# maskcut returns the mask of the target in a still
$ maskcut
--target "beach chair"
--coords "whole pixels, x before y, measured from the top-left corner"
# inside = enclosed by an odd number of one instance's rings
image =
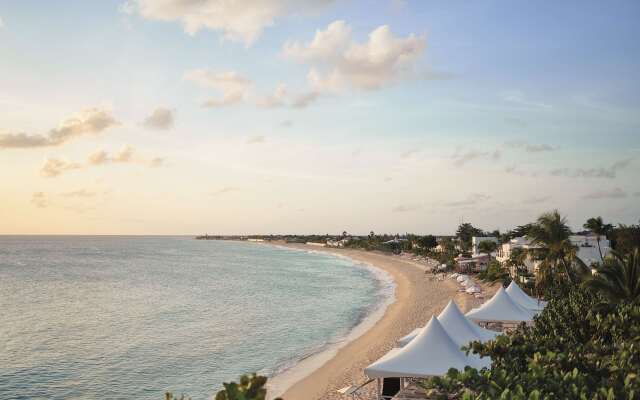
[[[359,391],[365,386],[374,381],[374,379],[371,379],[360,385],[352,385],[342,388],[336,391],[339,393],[346,396],[349,396],[353,399],[359,399],[363,398],[360,395]]]

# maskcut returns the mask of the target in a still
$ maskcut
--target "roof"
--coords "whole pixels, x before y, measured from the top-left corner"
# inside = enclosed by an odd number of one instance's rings
[[[534,312],[524,308],[518,304],[508,295],[502,286],[494,296],[478,308],[473,309],[466,314],[467,317],[476,321],[488,321],[511,322],[528,322],[533,320]]]
[[[438,316],[438,320],[448,334],[457,345],[461,347],[473,341],[480,341],[482,342],[494,339],[500,333],[482,328],[475,324],[465,317],[453,300],[450,300],[448,304]],[[418,328],[397,341],[401,347],[406,345],[419,334],[420,330],[425,328]]]
[[[393,349],[380,359],[365,368],[364,373],[371,378],[408,377],[419,377],[442,376],[452,367],[462,371],[465,366],[480,368],[488,366],[490,362],[489,358],[480,359],[466,356],[444,329],[436,317],[432,317],[424,329],[409,343],[405,347]]]
[[[543,301],[540,301],[529,296],[513,281],[512,281],[506,290],[506,292],[516,303],[525,308],[531,310],[535,311],[539,311],[543,310],[547,303]]]

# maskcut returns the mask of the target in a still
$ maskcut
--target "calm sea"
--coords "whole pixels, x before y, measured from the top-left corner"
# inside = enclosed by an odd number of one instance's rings
[[[211,398],[222,382],[238,378],[241,373],[255,371],[270,375],[290,366],[303,357],[319,350],[343,337],[382,300],[386,284],[378,279],[371,270],[345,259],[328,255],[242,242],[200,241],[185,237],[22,237],[0,236],[0,399],[162,399],[165,391],[188,394],[195,399]]]

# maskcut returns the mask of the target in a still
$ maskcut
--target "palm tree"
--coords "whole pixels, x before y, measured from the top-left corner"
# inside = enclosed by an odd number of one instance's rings
[[[532,258],[542,262],[539,264],[540,282],[541,285],[546,285],[558,272],[562,266],[567,277],[572,284],[574,280],[571,267],[576,257],[577,249],[572,244],[569,238],[571,231],[567,224],[566,218],[562,217],[556,209],[552,212],[544,213],[538,218],[536,223],[529,230],[528,237],[534,245],[538,246],[538,248],[529,250]]]
[[[600,244],[600,240],[603,235],[606,238],[609,233],[613,228],[613,224],[604,224],[602,217],[599,216],[594,218],[589,218],[583,226],[586,230],[587,229],[596,235],[598,244],[598,250],[602,261],[604,261],[604,257],[603,257]]]
[[[590,279],[585,282],[585,286],[598,290],[600,292],[612,302],[627,301],[634,301],[640,299],[640,253],[637,247],[633,252],[624,256],[615,251],[611,251],[611,257],[607,258],[603,265],[596,268],[596,274]]]
[[[507,262],[507,266],[515,271],[516,279],[519,283],[520,271],[523,267],[526,267],[525,263],[528,256],[527,252],[521,248],[514,248],[510,253]]]

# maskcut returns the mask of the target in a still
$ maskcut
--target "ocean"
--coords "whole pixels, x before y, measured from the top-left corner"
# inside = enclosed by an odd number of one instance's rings
[[[336,256],[255,243],[222,241],[201,241],[185,237],[60,236],[0,236],[0,399],[163,399],[165,391],[188,395],[195,399],[210,399],[224,382],[237,379],[241,373],[254,372],[273,376],[293,366],[301,359],[327,348],[340,341],[388,298],[392,290],[391,283],[373,269]]]

